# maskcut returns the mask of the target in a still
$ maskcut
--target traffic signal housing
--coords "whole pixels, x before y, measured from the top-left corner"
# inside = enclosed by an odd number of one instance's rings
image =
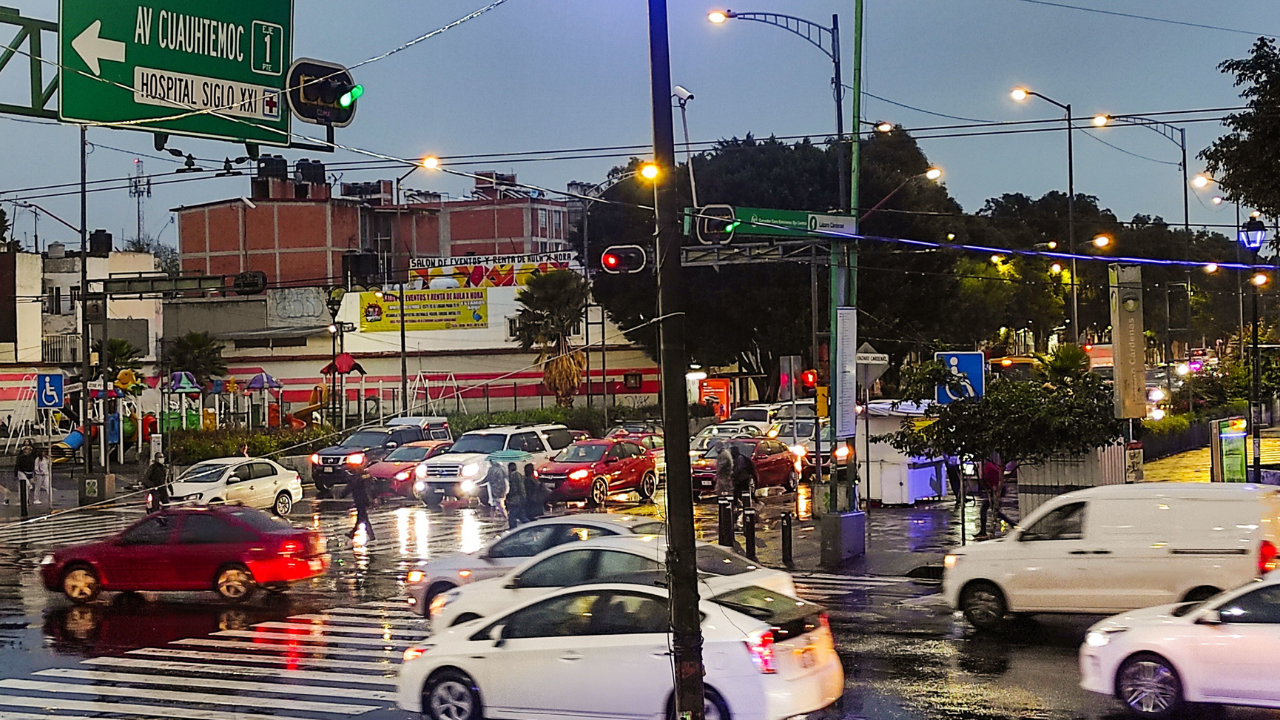
[[[295,116],[307,123],[336,127],[345,127],[352,122],[359,99],[364,93],[364,87],[355,82],[349,70],[340,65],[311,59],[302,59],[294,63],[289,72],[287,83],[289,104]]]
[[[702,208],[694,208],[697,219],[697,238],[701,244],[722,245],[730,243],[739,224],[736,218],[735,208],[728,205],[709,205]]]
[[[814,398],[817,396],[818,374],[816,370],[812,369],[808,369],[800,373],[798,385],[798,396],[806,398]]]
[[[647,254],[643,248],[637,245],[611,246],[605,250],[601,257],[601,267],[606,273],[625,275],[637,273],[644,269],[647,264]]]

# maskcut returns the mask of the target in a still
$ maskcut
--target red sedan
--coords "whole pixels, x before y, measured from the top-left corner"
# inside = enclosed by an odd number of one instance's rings
[[[785,443],[765,437],[736,437],[725,441],[726,445],[738,447],[740,453],[750,458],[755,469],[755,483],[751,489],[753,496],[755,490],[763,487],[780,486],[789,492],[796,490],[800,474],[799,459]],[[705,453],[692,464],[692,482],[695,492],[714,493],[716,464],[720,444],[712,444]]]
[[[382,460],[369,467],[368,472],[378,489],[379,494],[389,493],[413,499],[414,470],[418,463],[448,451],[453,445],[453,440],[425,440],[407,443],[393,450]]]
[[[298,528],[258,510],[234,505],[202,508],[173,508],[149,515],[118,534],[99,542],[57,550],[41,560],[41,577],[47,589],[62,592],[75,603],[91,602],[101,591],[214,591],[227,601],[244,601],[260,586],[271,592],[282,592],[289,584],[325,574],[329,563],[325,541],[319,533]]]
[[[547,501],[554,502],[586,500],[589,505],[598,506],[604,503],[609,494],[634,491],[643,499],[650,499],[656,491],[658,482],[654,456],[639,444],[627,438],[605,438],[607,439],[579,441],[566,447],[550,461],[536,469],[535,476],[550,493]]]

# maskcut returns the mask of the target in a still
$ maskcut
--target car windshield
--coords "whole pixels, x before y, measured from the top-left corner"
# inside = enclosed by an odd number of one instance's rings
[[[769,411],[764,408],[740,408],[732,413],[729,420],[738,420],[758,422],[769,421]]]
[[[375,431],[356,432],[339,444],[339,447],[344,447],[367,448],[381,446],[385,442],[389,435],[387,432]]]
[[[451,453],[473,453],[488,454],[503,450],[508,436],[502,434],[488,433],[466,433],[451,448]]]
[[[228,464],[206,462],[194,465],[177,478],[176,482],[189,482],[196,483],[213,482],[218,480],[228,468]]]
[[[417,462],[425,459],[431,448],[419,446],[402,446],[397,448],[387,455],[386,460],[392,462]]]
[[[554,461],[562,463],[591,463],[599,461],[607,450],[607,445],[598,443],[576,444],[567,447],[554,457]]]
[[[293,529],[292,525],[285,521],[256,509],[241,507],[228,510],[228,514],[253,528],[260,531],[270,532]]]
[[[808,439],[812,437],[815,423],[812,421],[798,420],[800,421],[786,421],[780,422],[775,425],[774,429],[770,431],[770,436],[782,439],[788,439],[794,436],[800,439]]]

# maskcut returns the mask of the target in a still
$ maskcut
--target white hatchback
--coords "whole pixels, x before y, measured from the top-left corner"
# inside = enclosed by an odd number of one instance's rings
[[[436,720],[478,720],[482,718],[569,717],[582,718],[665,718],[671,713],[673,677],[667,591],[660,588],[630,584],[602,583],[561,589],[492,618],[483,618],[449,628],[406,650],[398,681],[398,706]],[[760,587],[745,587],[701,602],[707,719],[778,720],[813,713],[834,703],[844,692],[844,676],[825,614],[819,606]]]
[[[411,609],[426,616],[431,602],[435,597],[456,587],[501,576],[549,548],[602,536],[638,534],[665,534],[665,527],[662,521],[652,518],[621,514],[590,513],[544,518],[522,525],[501,535],[475,551],[451,553],[427,562],[421,562],[406,574],[407,601]]]
[[[1181,717],[1187,703],[1208,703],[1280,708],[1280,683],[1275,672],[1280,665],[1280,573],[1272,572],[1264,581],[1256,581],[1203,602],[1167,605],[1116,615],[1092,626],[1080,650],[1081,686],[1087,690],[1117,697],[1136,716],[1160,720]]]
[[[294,504],[302,499],[303,492],[299,474],[265,458],[230,457],[207,460],[192,466],[169,484],[169,505],[189,503],[208,504],[220,503],[239,504],[257,509],[268,509],[283,517],[290,513]]]
[[[428,604],[433,628],[445,628],[481,617],[488,617],[559,588],[591,582],[628,581],[638,573],[651,573],[665,569],[666,540],[654,535],[600,537],[586,542],[567,544],[549,549],[502,576],[460,587],[437,596]],[[783,595],[793,596],[797,593],[790,573],[765,567],[716,545],[698,542],[696,552],[702,594],[719,594],[736,587],[759,586]]]

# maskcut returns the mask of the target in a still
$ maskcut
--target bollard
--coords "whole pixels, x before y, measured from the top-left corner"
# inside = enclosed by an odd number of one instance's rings
[[[792,533],[793,518],[791,511],[784,511],[781,515],[780,523],[781,535],[782,561],[785,566],[790,567],[793,565],[793,556]]]
[[[732,499],[727,496],[720,496],[718,499],[718,545],[725,547],[732,547],[734,543],[734,520],[732,506]]]
[[[753,507],[745,507],[743,513],[743,521],[744,543],[747,557],[752,560],[756,560],[756,509]]]

